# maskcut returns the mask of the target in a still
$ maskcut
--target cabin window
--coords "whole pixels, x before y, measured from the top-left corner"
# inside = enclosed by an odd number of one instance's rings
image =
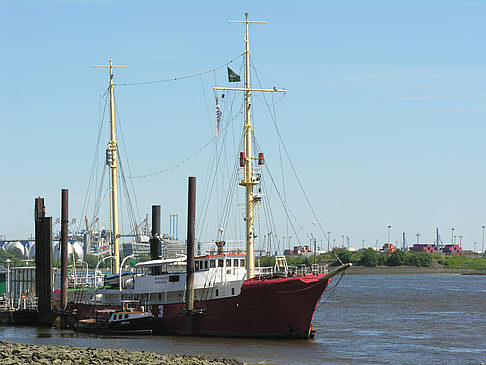
[[[231,288],[231,294],[234,295],[235,295],[235,288]]]
[[[229,274],[227,275],[231,274],[231,269],[227,270],[226,269],[226,274]]]
[[[219,296],[219,291],[220,290],[216,289],[216,296]]]
[[[240,267],[245,267],[245,259],[240,259]]]
[[[169,282],[179,282],[179,275],[170,275],[169,278]]]
[[[160,293],[158,294],[159,300],[160,302],[162,299],[162,294]]]
[[[218,259],[218,267],[224,267],[224,260],[222,259]]]
[[[195,261],[195,271],[199,271],[199,266],[200,262],[199,261]]]
[[[215,260],[213,259],[211,260],[210,261],[210,268],[215,268]]]
[[[205,269],[208,269],[208,262],[206,259],[205,264]]]
[[[238,263],[238,259],[233,259],[233,265],[234,267],[238,267],[239,266]]]
[[[127,314],[125,314],[125,319],[128,319],[129,315]]]
[[[231,267],[231,259],[227,259],[226,261],[226,265],[227,267]]]

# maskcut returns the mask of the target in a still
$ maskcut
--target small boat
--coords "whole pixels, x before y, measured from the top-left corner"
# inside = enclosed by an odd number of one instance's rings
[[[106,310],[96,311],[96,318],[83,319],[78,321],[75,326],[75,330],[79,331],[103,334],[144,335],[152,334],[153,316],[150,312],[145,312],[143,307],[138,306],[139,302],[131,300],[122,301],[122,310]],[[111,314],[107,320],[106,316],[109,314]]]

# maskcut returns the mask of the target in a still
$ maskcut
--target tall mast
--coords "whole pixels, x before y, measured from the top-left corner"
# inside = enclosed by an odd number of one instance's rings
[[[244,91],[245,95],[245,114],[244,137],[245,155],[244,176],[238,185],[245,186],[246,214],[245,218],[246,224],[246,263],[247,279],[251,278],[255,276],[255,265],[254,246],[255,236],[254,232],[255,208],[255,203],[253,192],[253,186],[259,184],[259,180],[253,178],[253,172],[252,142],[251,140],[253,128],[251,122],[251,111],[250,96],[252,91],[271,92],[286,92],[285,90],[269,89],[252,89],[250,82],[250,59],[249,36],[249,23],[261,23],[265,25],[266,21],[248,21],[248,13],[245,13],[245,21],[229,21],[229,23],[245,23],[245,80],[245,88],[223,88],[215,87],[214,90],[233,90]]]
[[[115,257],[114,268],[114,273],[119,275],[120,267],[119,240],[120,235],[119,230],[118,201],[117,163],[117,143],[116,138],[115,115],[114,85],[113,78],[113,68],[125,68],[129,66],[112,66],[112,59],[109,60],[109,65],[96,65],[93,67],[109,67],[110,79],[109,90],[110,88],[110,124],[111,128],[110,139],[106,153],[106,162],[111,170],[111,182],[110,186],[111,194],[112,241],[113,253]]]

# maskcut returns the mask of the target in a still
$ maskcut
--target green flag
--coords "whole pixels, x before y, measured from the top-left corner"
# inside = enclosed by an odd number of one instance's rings
[[[240,82],[241,80],[240,76],[238,75],[228,67],[227,66],[228,76],[228,81],[231,82]]]

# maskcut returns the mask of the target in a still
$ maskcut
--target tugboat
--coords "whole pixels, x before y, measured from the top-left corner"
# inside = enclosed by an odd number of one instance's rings
[[[139,308],[138,301],[130,300],[121,301],[122,309],[117,311],[113,311],[108,309],[96,311],[96,318],[85,319],[79,320],[75,326],[75,330],[94,333],[105,334],[142,335],[148,335],[152,334],[153,315],[149,312],[145,312],[143,307]],[[110,317],[106,321],[106,314],[111,314]]]

